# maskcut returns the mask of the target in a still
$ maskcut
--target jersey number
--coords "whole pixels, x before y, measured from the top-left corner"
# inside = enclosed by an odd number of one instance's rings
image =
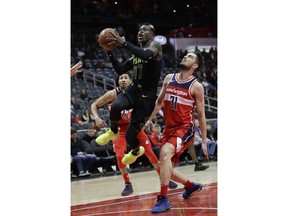
[[[143,65],[139,64],[140,65],[134,65],[134,70],[133,68],[134,73],[134,77],[137,79],[141,80],[142,78]]]
[[[171,101],[170,102],[170,108],[176,110],[177,110],[177,97],[173,96],[170,96]]]

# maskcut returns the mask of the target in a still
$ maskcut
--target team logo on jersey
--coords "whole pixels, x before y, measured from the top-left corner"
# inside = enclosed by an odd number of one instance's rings
[[[131,115],[132,109],[130,110],[122,110],[121,113],[121,118],[127,120],[131,118]]]

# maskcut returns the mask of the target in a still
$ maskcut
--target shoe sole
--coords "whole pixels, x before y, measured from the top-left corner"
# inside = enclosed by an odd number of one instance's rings
[[[127,196],[132,194],[134,192],[132,191],[131,193],[127,194],[121,194],[121,196]]]
[[[162,211],[151,211],[151,213],[159,213],[167,211],[171,209],[171,205],[170,207]]]
[[[194,171],[203,171],[209,168],[209,167],[205,168],[199,169],[194,169]]]

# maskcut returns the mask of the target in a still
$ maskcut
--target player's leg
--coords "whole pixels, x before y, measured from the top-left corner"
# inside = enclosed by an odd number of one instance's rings
[[[162,147],[160,153],[160,178],[161,186],[160,195],[157,196],[157,201],[156,205],[152,208],[151,212],[153,213],[157,213],[166,211],[170,209],[171,207],[170,203],[167,196],[168,192],[168,186],[170,178],[172,174],[172,170],[173,168],[172,164],[171,159],[175,152],[175,148],[173,144],[166,142]]]
[[[146,133],[142,130],[141,130],[137,137],[140,143],[140,146],[143,146],[145,150],[145,154],[148,159],[155,169],[159,176],[160,176],[160,170],[159,161],[153,150],[149,139]],[[178,185],[174,182],[170,180],[168,185],[169,189],[174,189],[178,187]]]
[[[122,163],[122,158],[124,157],[124,153],[126,150],[126,145],[125,132],[124,134],[121,130],[120,137],[113,142],[114,146],[114,148],[113,148],[116,155],[117,164],[120,171],[122,175],[123,179],[125,183],[125,186],[122,192],[121,193],[122,196],[126,196],[131,194],[133,193],[133,189],[129,174],[125,164]]]
[[[145,151],[145,150],[141,145],[140,147],[140,143],[137,137],[137,136],[141,130],[140,129],[139,127],[135,127],[135,125],[131,123],[131,120],[130,123],[127,129],[126,135],[126,139],[127,143],[129,143],[132,149],[129,153],[124,156],[122,160],[122,163],[126,164],[130,164],[134,163],[137,159],[139,157],[143,155]],[[134,110],[133,111],[134,113]],[[133,113],[132,114],[133,116]]]
[[[135,93],[133,98],[134,104],[132,113],[130,123],[127,130],[126,137],[127,143],[129,143],[132,148],[132,149],[122,160],[122,162],[126,164],[130,164],[135,162],[137,158],[144,154],[145,150],[141,145],[140,147],[140,143],[137,137],[138,135],[141,131],[147,120],[150,116],[154,108],[155,103],[152,99],[148,97],[142,98],[142,94],[138,91],[136,95]]]

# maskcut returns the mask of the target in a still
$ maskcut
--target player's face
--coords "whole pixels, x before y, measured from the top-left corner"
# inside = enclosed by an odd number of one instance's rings
[[[187,53],[189,54],[185,55],[180,63],[180,66],[185,66],[187,68],[191,68],[191,67],[196,65],[198,66],[197,62],[196,64],[197,56],[195,53]]]
[[[119,76],[119,80],[118,81],[120,88],[124,90],[125,89],[131,84],[131,80],[128,74],[123,74]]]
[[[153,35],[152,30],[151,32],[151,27],[148,25],[143,25],[139,28],[138,33],[138,42],[141,43],[145,42],[151,39]]]
[[[77,133],[73,133],[72,135],[71,133],[71,138],[74,139],[78,138],[77,137]]]
[[[160,133],[161,131],[161,127],[157,126],[159,127],[155,127],[155,131],[156,133]]]

